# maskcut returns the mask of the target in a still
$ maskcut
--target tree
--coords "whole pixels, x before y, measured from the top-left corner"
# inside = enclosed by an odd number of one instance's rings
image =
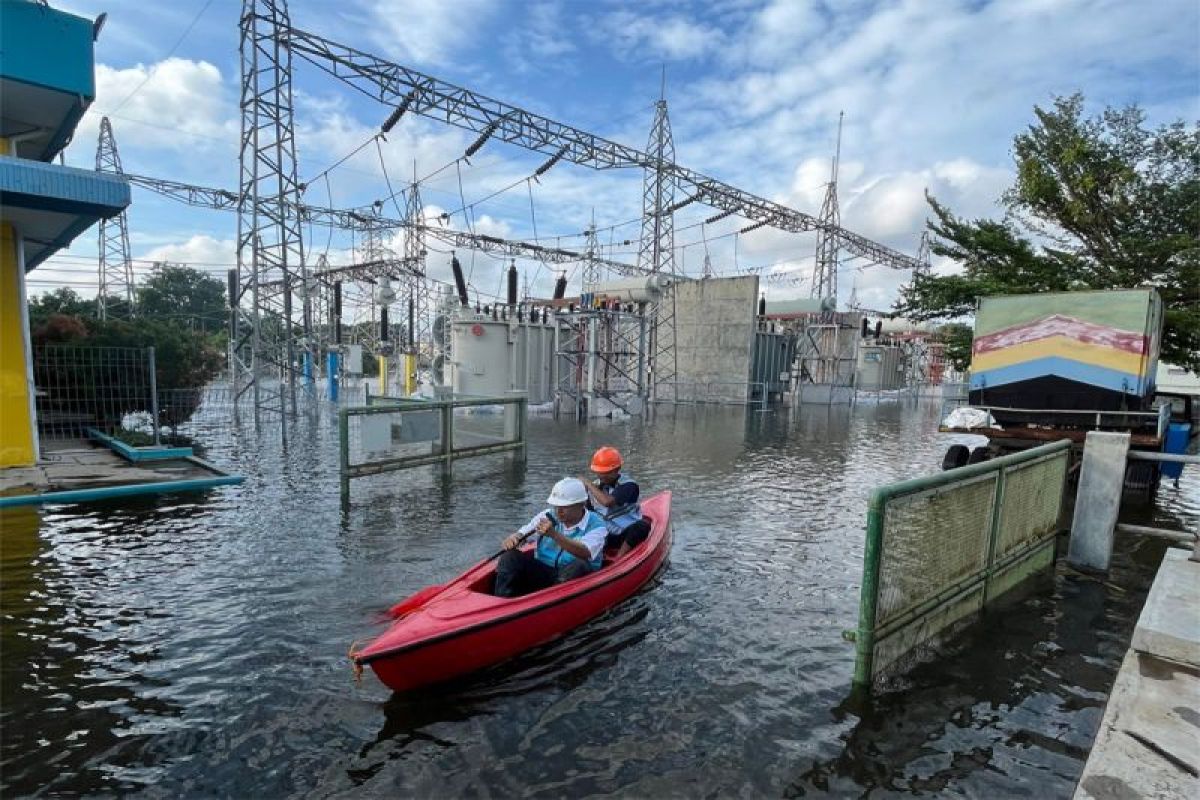
[[[72,289],[64,287],[29,300],[31,339],[35,349],[56,344],[84,348],[155,348],[156,377],[162,421],[174,426],[189,419],[199,405],[203,387],[219,374],[225,363],[224,285],[191,268],[168,267],[154,273],[139,290],[139,316],[130,320],[97,318],[95,301],[81,299]],[[95,415],[98,423],[112,426],[131,410],[128,396],[108,392],[104,387],[117,386],[127,379],[124,363],[97,355],[90,369],[50,362],[39,372],[39,388],[56,398],[58,412]]]
[[[962,371],[969,367],[973,332],[970,326],[960,323],[949,323],[938,328],[937,333],[944,346],[943,354],[945,359],[952,364],[955,369]]]
[[[209,276],[198,270],[181,266],[159,265],[137,290],[138,316],[189,325],[192,329],[212,333],[220,333],[226,330],[228,315],[226,288],[223,282]]]
[[[29,299],[28,304],[29,321],[31,330],[35,330],[46,323],[52,315],[62,315],[82,318],[94,316],[96,309],[94,300],[84,300],[72,288],[60,287],[55,290]]]
[[[1013,139],[1017,180],[1001,199],[1007,212],[1003,220],[963,220],[932,197],[926,196],[935,218],[927,223],[932,234],[931,252],[963,265],[962,274],[919,278],[902,290],[895,311],[914,319],[956,319],[972,314],[979,296],[1090,289],[1157,287],[1165,304],[1162,359],[1200,372],[1200,127],[1179,121],[1148,131],[1139,107],[1108,108],[1093,118],[1083,118],[1083,96],[1056,98],[1051,109],[1034,108],[1037,122]]]

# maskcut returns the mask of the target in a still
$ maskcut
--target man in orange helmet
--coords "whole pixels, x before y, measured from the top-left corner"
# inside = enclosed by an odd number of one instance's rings
[[[606,548],[619,548],[615,557],[619,558],[646,539],[650,531],[650,523],[642,518],[638,502],[640,491],[639,485],[622,471],[623,460],[617,448],[606,446],[595,451],[590,464],[590,468],[595,477],[594,481],[584,481],[589,494],[589,506],[604,518],[607,529]]]

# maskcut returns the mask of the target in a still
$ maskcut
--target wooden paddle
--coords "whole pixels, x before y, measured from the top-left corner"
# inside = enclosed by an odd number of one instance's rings
[[[448,584],[429,585],[391,607],[386,613],[386,617],[393,619],[409,614],[421,608],[446,588]],[[498,558],[509,550],[505,548],[500,550],[483,560],[480,564],[486,564]],[[536,528],[520,536],[514,548],[519,546],[530,536],[537,532]],[[553,514],[547,514],[553,523],[558,523]]]

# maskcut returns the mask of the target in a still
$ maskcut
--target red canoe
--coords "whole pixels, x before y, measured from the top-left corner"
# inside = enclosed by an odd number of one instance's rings
[[[501,598],[490,595],[496,563],[493,559],[478,564],[448,584],[423,590],[394,608],[409,609],[380,636],[350,655],[357,665],[369,664],[383,683],[399,692],[446,680],[502,662],[529,649],[563,635],[636,593],[662,566],[671,545],[670,492],[661,492],[642,503],[642,512],[653,524],[648,538],[617,561],[606,555],[604,566],[590,575],[518,598]]]

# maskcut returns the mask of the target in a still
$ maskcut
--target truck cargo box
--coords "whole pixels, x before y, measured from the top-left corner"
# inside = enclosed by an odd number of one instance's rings
[[[1139,289],[1053,293],[989,297],[979,301],[973,341],[969,400],[974,405],[1019,409],[1148,411],[1153,399],[1163,317],[1162,303],[1156,289]]]

